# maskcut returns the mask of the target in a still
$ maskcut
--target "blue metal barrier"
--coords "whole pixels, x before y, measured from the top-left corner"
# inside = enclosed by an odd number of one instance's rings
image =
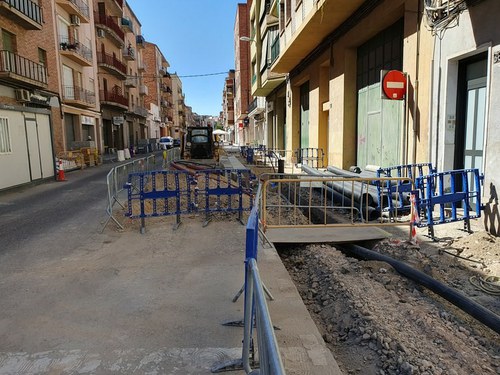
[[[242,223],[242,215],[243,211],[249,211],[252,207],[252,192],[250,186],[250,180],[252,179],[251,172],[246,169],[241,170],[229,169],[224,170],[203,170],[199,171],[195,174],[196,186],[194,193],[194,203],[198,212],[205,212],[206,217],[205,226],[209,223],[211,213],[238,212],[238,220]],[[246,202],[243,198],[244,193],[251,197]]]
[[[238,212],[238,219],[242,223],[242,211],[251,211],[252,205],[250,182],[253,178],[249,170],[202,170],[193,175],[186,171],[158,171],[134,173],[130,174],[126,186],[128,190],[128,211],[126,215],[131,218],[141,218],[141,233],[145,232],[145,218],[172,215],[176,215],[177,219],[174,229],[180,225],[180,218],[182,214],[189,214],[201,212],[205,213],[206,219],[203,225],[207,225],[213,213]],[[248,194],[250,199],[243,199],[244,194]]]
[[[419,189],[416,204],[419,216],[421,220],[415,224],[419,227],[428,227],[429,235],[434,236],[433,226],[435,225],[459,221],[464,221],[464,229],[470,232],[470,219],[479,218],[483,208],[481,204],[481,185],[485,176],[480,174],[478,169],[462,169],[430,174],[417,177],[416,184]],[[439,205],[439,210],[437,216],[434,215],[434,207]],[[460,209],[462,209],[462,214],[458,214]],[[423,190],[423,195],[420,195]]]
[[[391,214],[398,210],[402,212],[408,212],[411,207],[409,197],[410,193],[415,189],[413,183],[415,176],[421,177],[429,174],[436,173],[436,169],[432,167],[432,163],[422,163],[418,164],[413,164],[401,165],[377,169],[377,177],[407,177],[409,180],[399,180],[395,183],[388,180],[385,184],[377,184],[379,200],[378,210],[382,209],[380,202],[384,202],[387,200],[388,204],[385,209]],[[424,184],[416,187],[423,193],[427,188],[432,192],[434,184],[431,178],[428,186]]]
[[[238,359],[229,361],[212,368],[212,373],[243,369],[246,374],[277,375],[285,375],[285,370],[281,358],[274,330],[265,296],[265,287],[261,279],[257,264],[258,241],[260,214],[259,202],[263,185],[259,185],[254,204],[247,222],[246,229],[245,268],[245,280],[244,289],[245,293],[244,306],[244,325],[242,357]],[[252,361],[256,350],[260,359],[258,364]],[[254,326],[257,334],[257,346],[254,345]],[[252,369],[252,366],[259,367],[258,371]]]

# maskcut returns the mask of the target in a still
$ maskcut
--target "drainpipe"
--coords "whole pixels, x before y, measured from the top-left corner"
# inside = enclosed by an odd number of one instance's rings
[[[419,122],[417,122],[418,105],[419,91],[419,71],[420,49],[420,25],[421,19],[420,14],[421,4],[421,0],[418,0],[417,17],[417,30],[416,63],[415,72],[414,95],[414,99],[413,122],[413,139],[412,160],[412,164],[416,164],[417,146],[417,139],[419,127]]]

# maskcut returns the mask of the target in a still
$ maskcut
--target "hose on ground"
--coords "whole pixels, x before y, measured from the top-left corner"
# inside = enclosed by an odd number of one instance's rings
[[[495,276],[489,276],[484,278],[476,276],[473,276],[469,278],[470,283],[479,290],[491,295],[500,296],[500,278]]]
[[[343,244],[337,246],[346,250],[359,257],[370,260],[382,261],[391,265],[398,273],[419,284],[439,295],[494,331],[500,335],[500,317],[491,311],[473,301],[454,289],[445,285],[422,272],[417,270],[402,262],[394,259],[390,257],[362,247],[354,244]]]

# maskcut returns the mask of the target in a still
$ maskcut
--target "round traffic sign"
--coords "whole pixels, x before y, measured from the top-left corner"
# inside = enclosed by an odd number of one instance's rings
[[[407,80],[406,76],[402,71],[392,70],[387,72],[383,78],[382,86],[384,94],[390,99],[396,100],[400,100],[404,99],[406,92],[406,86]]]

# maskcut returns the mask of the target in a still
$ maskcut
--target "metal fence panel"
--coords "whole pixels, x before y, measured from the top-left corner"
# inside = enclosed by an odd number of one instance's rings
[[[429,227],[429,233],[433,236],[433,226],[441,224],[459,221],[465,221],[466,229],[470,230],[469,219],[481,218],[481,211],[483,208],[481,202],[481,186],[484,176],[480,174],[479,169],[463,169],[429,174],[425,176],[417,177],[417,186],[423,186],[427,187],[423,191],[419,189],[419,195],[416,204],[420,219],[416,224],[418,227]],[[437,212],[434,212],[436,205],[438,208]]]

